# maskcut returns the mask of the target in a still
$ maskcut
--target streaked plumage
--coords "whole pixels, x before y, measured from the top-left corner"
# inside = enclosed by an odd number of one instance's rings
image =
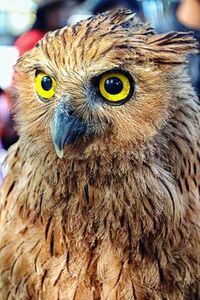
[[[186,54],[196,51],[196,45],[189,33],[173,33],[156,35],[150,27],[137,21],[129,11],[119,10],[97,16],[46,35],[36,47],[19,60],[16,66],[16,81],[18,97],[16,108],[16,118],[20,140],[10,149],[7,161],[9,171],[1,190],[0,209],[0,299],[83,300],[177,299],[200,299],[200,156],[200,110],[198,101],[189,81],[185,68]],[[101,99],[93,83],[94,78],[111,69],[128,72],[133,79],[134,91],[130,99],[117,107]],[[36,92],[34,80],[38,73],[44,72],[55,79],[54,96],[49,100],[41,101]],[[65,114],[66,120],[78,120],[70,129],[57,122]],[[78,139],[73,137],[78,132]]]

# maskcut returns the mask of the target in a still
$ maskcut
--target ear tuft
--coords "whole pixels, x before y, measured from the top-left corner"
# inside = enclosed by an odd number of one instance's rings
[[[120,25],[125,28],[129,28],[134,26],[138,24],[139,20],[136,18],[136,14],[132,11],[127,9],[120,8],[118,9],[114,9],[105,13],[103,13],[104,16],[110,20],[113,25]]]
[[[160,59],[161,62],[167,61],[177,63],[183,63],[186,61],[185,58],[188,54],[193,53],[198,53],[198,46],[197,41],[193,38],[192,33],[193,32],[171,32],[167,33],[150,36],[147,42],[147,45],[150,51],[155,52],[155,58]]]

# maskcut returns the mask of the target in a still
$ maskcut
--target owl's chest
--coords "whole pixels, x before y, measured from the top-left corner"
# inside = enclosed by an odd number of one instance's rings
[[[0,299],[34,299],[49,300],[63,299],[70,300],[75,299],[79,300],[92,299],[120,299],[117,295],[121,295],[121,299],[135,299],[133,298],[132,277],[132,272],[127,260],[122,251],[114,246],[107,236],[101,238],[101,242],[91,238],[90,241],[83,243],[78,235],[74,234],[73,238],[69,235],[64,237],[60,224],[50,223],[54,220],[48,220],[45,226],[38,223],[33,226],[21,228],[12,228],[15,233],[11,240],[6,239],[6,230],[3,234],[0,247]],[[9,230],[12,230],[10,226]]]
[[[150,230],[153,225],[144,215],[145,210],[138,203],[146,198],[140,199],[137,192],[126,180],[119,186],[99,182],[95,185],[90,184],[84,179],[73,185],[68,184],[69,188],[51,188],[45,179],[38,185],[31,185],[32,191],[20,190],[20,196],[17,200],[18,206],[12,201],[14,194],[10,193],[5,213],[5,222],[0,229],[0,299],[39,299],[44,300],[48,299],[79,300],[91,299],[95,300],[140,299],[160,299],[161,292],[160,271],[156,259],[152,259],[151,243],[149,242],[145,253],[140,247],[140,240],[145,229]],[[152,206],[148,205],[148,216],[151,215]],[[151,255],[146,254],[149,250]]]
[[[89,299],[93,300],[144,299],[162,299],[160,295],[167,295],[161,284],[160,269],[157,259],[151,259],[138,247],[133,245],[138,245],[139,231],[136,237],[137,228],[133,228],[136,243],[130,244],[131,235],[126,223],[128,216],[121,221],[117,212],[102,219],[100,226],[96,223],[100,217],[95,219],[94,214],[97,210],[76,211],[70,218],[66,206],[60,206],[60,213],[56,212],[45,219],[45,216],[32,220],[35,222],[24,221],[19,217],[13,217],[13,219],[1,226],[0,233],[0,299],[14,299],[18,300],[25,299],[55,300],[59,299],[68,300],[82,300]],[[176,288],[170,287],[170,299],[183,299]],[[101,217],[106,212],[100,211]],[[151,249],[151,242],[147,245]]]

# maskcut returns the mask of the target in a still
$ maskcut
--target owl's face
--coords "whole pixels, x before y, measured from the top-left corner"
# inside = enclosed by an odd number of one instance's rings
[[[190,36],[185,33],[185,49],[183,44],[184,37],[174,33],[167,35],[155,35],[152,29],[148,26],[137,22],[130,11],[120,10],[97,16],[81,22],[72,27],[67,27],[48,34],[38,43],[36,47],[19,60],[16,66],[16,79],[19,95],[17,107],[17,117],[20,136],[36,145],[42,150],[51,152],[55,150],[60,158],[73,150],[80,153],[91,150],[95,147],[125,148],[128,144],[133,148],[141,145],[153,138],[166,121],[169,114],[170,100],[173,94],[173,64],[175,71],[184,60],[183,56],[187,50],[187,46],[193,42]],[[181,38],[180,53],[177,57],[177,43],[172,42]]]

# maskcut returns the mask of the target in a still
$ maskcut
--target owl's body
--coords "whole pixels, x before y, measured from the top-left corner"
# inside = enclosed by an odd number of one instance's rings
[[[98,16],[47,35],[36,47],[19,60],[16,68],[19,99],[17,104],[16,113],[20,138],[10,151],[7,161],[9,171],[1,190],[0,209],[0,299],[83,300],[177,299],[200,299],[200,198],[199,194],[200,178],[200,108],[184,68],[185,55],[196,48],[190,35],[174,33],[156,36],[150,27],[136,22],[129,12],[120,10],[113,13]],[[109,87],[101,98],[101,85],[96,86],[96,80],[110,72],[123,79],[132,87],[121,94],[127,96],[119,103],[113,100],[117,93]],[[48,74],[48,84],[40,84],[45,91],[37,90],[37,81],[43,73]],[[47,85],[55,80],[56,84],[49,100],[41,98],[51,89]],[[106,99],[109,91],[112,95],[112,100]],[[104,86],[110,84],[110,78]]]

